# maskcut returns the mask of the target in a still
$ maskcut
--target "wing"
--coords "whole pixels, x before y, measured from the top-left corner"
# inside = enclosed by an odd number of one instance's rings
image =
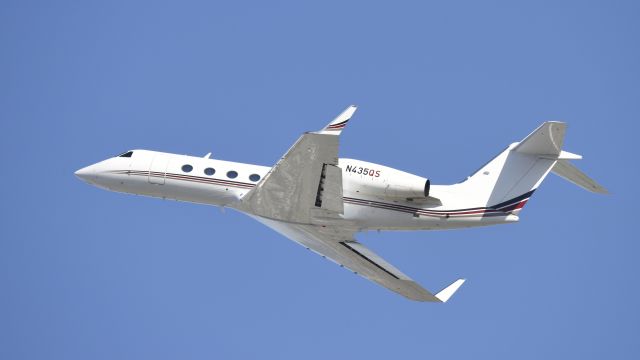
[[[318,223],[326,219],[338,219],[343,212],[342,191],[342,172],[338,166],[338,136],[357,108],[352,105],[345,110],[322,130],[303,134],[254,189],[245,195],[236,207],[243,212],[268,218],[298,223]]]
[[[246,213],[290,239],[370,280],[375,282],[410,299],[420,301],[446,302],[451,295],[461,286],[464,280],[460,279],[436,295],[430,293],[397,269],[364,246],[353,239],[356,228],[342,217],[343,211],[342,188],[342,172],[338,166],[338,136],[356,110],[356,106],[350,106],[319,132],[304,133],[269,172],[262,181],[233,206],[239,210]]]
[[[353,236],[354,232],[343,228],[332,226],[293,224],[254,216],[255,219],[290,239],[328,259],[346,268],[363,277],[412,300],[434,302],[446,302],[464,282],[464,279],[459,279],[435,295],[428,291],[392,265],[387,262],[362,244],[354,240]]]

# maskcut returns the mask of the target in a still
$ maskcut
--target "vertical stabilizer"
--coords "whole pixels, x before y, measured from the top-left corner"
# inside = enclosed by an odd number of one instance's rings
[[[566,128],[566,124],[561,122],[545,122],[521,141],[512,145],[482,167],[466,180],[458,186],[467,204],[471,202],[472,206],[487,207],[511,213],[517,214],[551,170],[558,175],[590,191],[601,193],[607,192],[604,188],[588,177],[568,162],[569,159],[578,159],[582,157],[562,150]]]
[[[565,157],[578,158],[577,155],[562,151],[562,147],[567,126],[562,122],[550,121],[544,123],[521,141],[513,144],[478,170],[460,185],[460,189],[464,194],[465,198],[472,201],[474,206],[488,207],[510,213],[517,214],[529,198],[538,187],[560,159]]]

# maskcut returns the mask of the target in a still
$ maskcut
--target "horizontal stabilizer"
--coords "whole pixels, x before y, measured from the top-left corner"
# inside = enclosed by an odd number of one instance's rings
[[[604,187],[599,184],[589,177],[576,167],[570,163],[566,160],[558,160],[552,169],[552,172],[568,181],[569,181],[591,192],[603,194],[607,194],[608,192]]]
[[[566,151],[562,150],[559,154],[560,155],[543,155],[539,156],[540,158],[554,160],[580,160],[583,158],[582,155],[576,154]]]
[[[557,157],[561,153],[566,129],[566,124],[561,122],[550,121],[544,123],[514,147],[513,151],[526,154]]]
[[[558,157],[559,160],[580,160],[583,158],[582,155],[572,153],[563,150]]]
[[[444,289],[439,292],[435,295],[440,301],[444,303],[448,301],[451,296],[461,287],[466,280],[467,279],[458,279]]]

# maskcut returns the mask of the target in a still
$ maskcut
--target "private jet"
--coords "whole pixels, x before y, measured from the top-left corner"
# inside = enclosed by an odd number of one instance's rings
[[[356,106],[349,106],[323,129],[302,134],[289,150],[271,167],[212,159],[209,154],[199,157],[146,150],[131,150],[78,170],[74,175],[90,184],[111,191],[231,208],[246,214],[295,242],[353,272],[411,300],[431,302],[447,302],[466,280],[459,279],[435,294],[427,290],[354,238],[355,233],[372,230],[431,230],[454,229],[513,223],[519,221],[519,213],[550,171],[590,192],[607,193],[605,189],[569,162],[582,156],[562,150],[567,124],[560,122],[545,122],[521,141],[513,143],[463,181],[452,185],[435,185],[427,178],[375,163],[339,157],[339,137],[356,110]]]

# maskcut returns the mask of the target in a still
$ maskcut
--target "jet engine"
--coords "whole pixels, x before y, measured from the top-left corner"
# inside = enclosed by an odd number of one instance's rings
[[[359,194],[394,200],[403,200],[424,199],[429,197],[430,189],[430,180],[422,177],[395,169],[380,165],[366,162],[347,159],[340,159],[340,166],[343,171],[343,185],[345,194]]]

